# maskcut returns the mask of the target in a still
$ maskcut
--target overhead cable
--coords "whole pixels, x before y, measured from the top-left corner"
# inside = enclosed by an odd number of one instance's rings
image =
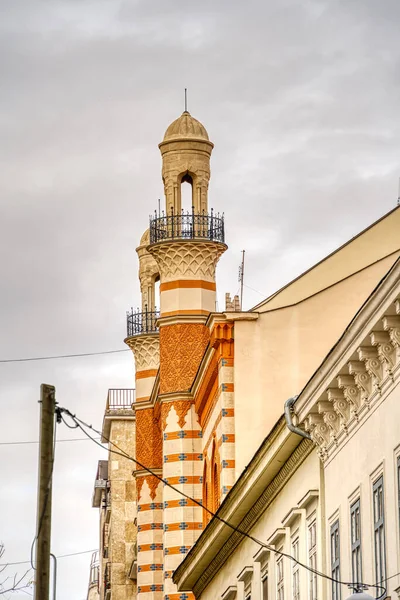
[[[95,356],[113,354],[127,352],[131,351],[128,349],[119,349],[117,350],[101,351],[97,352],[72,354],[60,355],[47,356],[37,357],[19,358],[13,359],[0,359],[0,363],[16,363],[25,362],[42,361],[49,360],[70,358]]]
[[[287,558],[313,574],[337,584],[355,587],[355,582],[347,582],[336,579],[303,563],[291,555],[279,550],[255,537],[243,530],[230,523],[215,513],[205,506],[199,501],[180,490],[174,486],[150,468],[146,466],[123,450],[116,444],[104,436],[101,439],[118,449],[116,450],[109,449],[109,452],[123,457],[133,462],[153,476],[165,485],[173,490],[178,494],[191,501],[200,507],[213,517],[237,533],[251,540],[261,547],[266,549],[280,556]],[[104,446],[100,443],[87,432],[85,427],[100,435],[103,435],[91,425],[78,418],[75,414],[71,413],[68,409],[59,407],[59,410],[69,416],[80,429],[83,433],[104,450]],[[373,584],[366,584],[362,582],[357,582],[357,586],[364,586],[369,588],[374,587],[383,591],[376,600],[384,598],[386,594],[386,587],[380,582]]]

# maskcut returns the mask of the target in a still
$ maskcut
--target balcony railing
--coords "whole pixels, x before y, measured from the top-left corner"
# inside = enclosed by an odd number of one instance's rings
[[[146,305],[145,311],[141,312],[137,309],[135,312],[132,307],[130,312],[127,312],[127,336],[129,337],[137,335],[159,332],[156,323],[160,315],[159,311],[148,311]]]
[[[106,407],[106,411],[110,411],[124,409],[130,409],[135,401],[135,389],[127,388],[121,388],[119,389],[109,389],[108,392]]]
[[[224,224],[224,215],[215,214],[211,208],[211,214],[204,213],[196,214],[193,207],[191,212],[176,214],[172,211],[167,215],[163,214],[159,215],[150,216],[150,244],[168,240],[181,239],[189,239],[213,241],[224,243],[225,239]]]

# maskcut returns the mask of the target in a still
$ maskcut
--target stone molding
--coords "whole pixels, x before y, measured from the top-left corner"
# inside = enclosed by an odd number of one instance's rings
[[[161,283],[182,279],[199,279],[210,282],[215,282],[215,275],[216,265],[220,257],[227,248],[226,244],[209,241],[180,240],[174,241],[166,241],[148,246],[148,251],[153,255],[157,262],[160,273]]]
[[[159,333],[148,335],[141,335],[129,337],[124,340],[126,344],[130,347],[134,354],[136,367],[136,372],[153,369],[158,370],[160,362],[160,350]]]
[[[317,393],[301,394],[295,405],[295,417],[298,425],[310,433],[312,440],[318,449],[318,454],[323,462],[331,458],[347,439],[358,428],[371,412],[390,392],[394,384],[400,381],[400,301],[396,296],[391,301],[389,296],[385,307],[375,313],[374,318],[369,320],[367,327],[356,332],[355,340],[362,340],[360,345],[351,346],[351,340],[348,344],[350,355],[336,364],[336,373],[321,379]],[[301,409],[307,401],[307,412]]]

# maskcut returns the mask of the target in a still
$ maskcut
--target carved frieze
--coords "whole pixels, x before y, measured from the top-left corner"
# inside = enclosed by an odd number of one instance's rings
[[[161,327],[160,332],[161,343],[160,366],[160,394],[182,391],[188,391],[194,379],[202,357],[209,340],[209,329],[201,323],[180,323]]]
[[[379,318],[372,330],[363,339],[363,343],[355,349],[351,359],[341,366],[339,373],[335,377],[337,386],[328,387],[316,398],[309,411],[298,424],[306,429],[310,434],[312,440],[318,447],[318,453],[322,460],[326,459],[334,446],[338,446],[342,442],[343,433],[347,436],[357,427],[373,407],[390,389],[390,384],[395,382],[400,377],[400,316],[390,314]],[[400,300],[393,302],[397,313],[400,314]],[[348,373],[343,372],[347,366]],[[393,311],[393,303],[389,310]]]
[[[135,357],[136,371],[139,371],[151,369],[158,369],[160,361],[160,350],[159,333],[151,335],[143,335],[126,338],[125,342],[132,350]]]
[[[187,240],[172,242],[167,242],[150,246],[149,250],[157,261],[162,283],[182,278],[191,279],[200,279],[213,282],[215,281],[215,271],[216,265],[221,255],[227,249],[224,244],[213,242],[194,242]]]

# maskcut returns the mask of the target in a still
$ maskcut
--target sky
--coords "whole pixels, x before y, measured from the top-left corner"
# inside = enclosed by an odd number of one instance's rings
[[[396,0],[205,0],[195,3],[188,0],[3,0],[0,4],[0,242],[1,261],[0,296],[0,360],[124,349],[127,310],[140,304],[135,249],[163,192],[159,144],[168,125],[183,112],[184,87],[188,88],[188,111],[204,124],[214,145],[208,205],[225,214],[227,251],[220,261],[217,276],[219,308],[223,309],[224,293],[236,294],[241,250],[246,249],[244,309],[250,308],[397,205],[399,169],[400,48],[398,30],[400,3]],[[0,502],[0,539],[5,545],[7,562],[29,561],[36,516],[37,444],[4,444],[38,439],[40,383],[55,384],[58,402],[95,426],[101,426],[108,388],[134,387],[133,355],[129,351],[118,354],[33,362],[0,363],[0,460],[2,475]],[[90,504],[97,463],[105,454],[90,441],[58,442],[54,477],[52,551],[57,555],[88,551],[98,547],[98,513]],[[86,600],[90,553],[59,559],[57,600]],[[58,425],[57,439],[82,438],[77,433]],[[21,572],[25,565],[10,567]]]

